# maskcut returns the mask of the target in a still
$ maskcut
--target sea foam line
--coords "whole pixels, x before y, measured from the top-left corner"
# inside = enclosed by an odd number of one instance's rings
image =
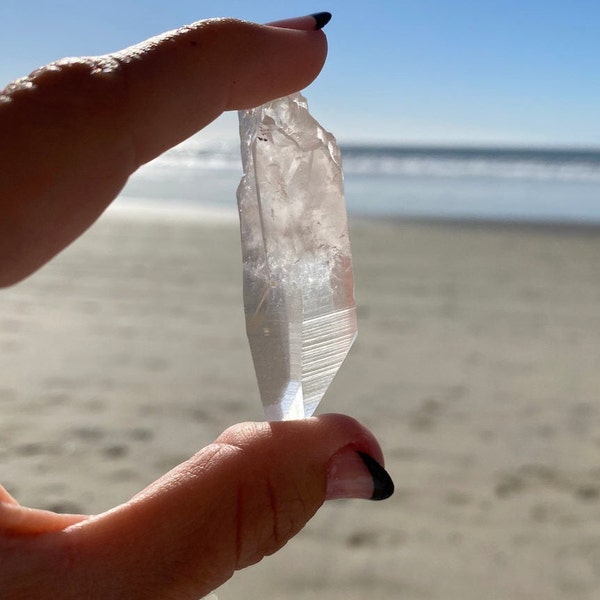
[[[178,203],[170,200],[162,200],[154,198],[149,199],[141,198],[121,197],[107,208],[106,214],[109,218],[160,221],[183,221],[187,222],[194,221],[212,224],[229,223],[238,223],[237,210],[234,205],[230,208],[218,206],[209,206],[201,204]]]

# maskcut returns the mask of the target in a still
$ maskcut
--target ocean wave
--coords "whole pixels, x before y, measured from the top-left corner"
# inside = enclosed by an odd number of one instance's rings
[[[600,182],[600,152],[590,151],[573,151],[481,149],[446,148],[366,147],[341,146],[345,175],[444,178],[491,178],[495,179]],[[152,163],[153,168],[162,171],[166,169],[228,171],[242,172],[238,146],[230,142],[207,145],[195,138],[167,152]]]
[[[344,169],[347,174],[445,178],[478,178],[583,181],[600,181],[600,153],[583,154],[574,152],[546,153],[538,151],[467,151],[460,149],[424,150],[399,149],[386,150],[346,149],[343,153]]]

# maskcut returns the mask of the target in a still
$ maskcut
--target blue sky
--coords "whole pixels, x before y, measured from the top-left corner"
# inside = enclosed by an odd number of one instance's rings
[[[424,0],[388,1],[321,0],[317,2],[246,0],[143,2],[139,0],[107,0],[103,2],[3,0],[0,4],[0,79],[4,84],[48,61],[69,55],[98,54],[118,49],[163,31],[209,16],[231,16],[262,22],[329,9],[335,15],[326,29],[330,48],[328,61],[319,79],[306,90],[312,113],[342,141],[430,144],[600,146],[600,2],[589,0],[553,1],[505,0],[501,2],[453,0]],[[214,126],[235,135],[235,119],[230,115]]]

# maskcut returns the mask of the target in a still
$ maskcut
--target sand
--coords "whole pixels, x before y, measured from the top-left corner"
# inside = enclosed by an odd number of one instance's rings
[[[352,232],[360,323],[360,338],[322,405],[322,411],[351,413],[373,429],[385,450],[387,465],[397,484],[397,495],[385,502],[345,501],[329,503],[281,553],[238,575],[217,592],[219,599],[416,599],[456,600],[600,598],[600,231],[590,228],[449,223],[353,221]],[[75,244],[27,281],[0,293],[0,480],[23,504],[66,511],[98,512],[123,501],[237,421],[261,419],[261,409],[244,332],[237,225],[108,214]]]

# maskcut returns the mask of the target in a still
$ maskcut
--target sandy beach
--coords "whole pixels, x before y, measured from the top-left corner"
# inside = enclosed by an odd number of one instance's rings
[[[398,487],[395,496],[386,502],[344,501],[329,503],[282,552],[237,575],[217,592],[219,600],[401,599],[406,600],[590,600],[600,597],[600,229],[576,227],[354,220],[352,230],[360,337],[321,406],[321,412],[342,412],[357,417],[377,434],[386,455],[386,464]],[[106,214],[86,235],[27,281],[0,292],[0,480],[23,504],[69,512],[99,512],[123,501],[213,439],[231,423],[263,418],[242,315],[240,253],[237,224],[113,214]]]

